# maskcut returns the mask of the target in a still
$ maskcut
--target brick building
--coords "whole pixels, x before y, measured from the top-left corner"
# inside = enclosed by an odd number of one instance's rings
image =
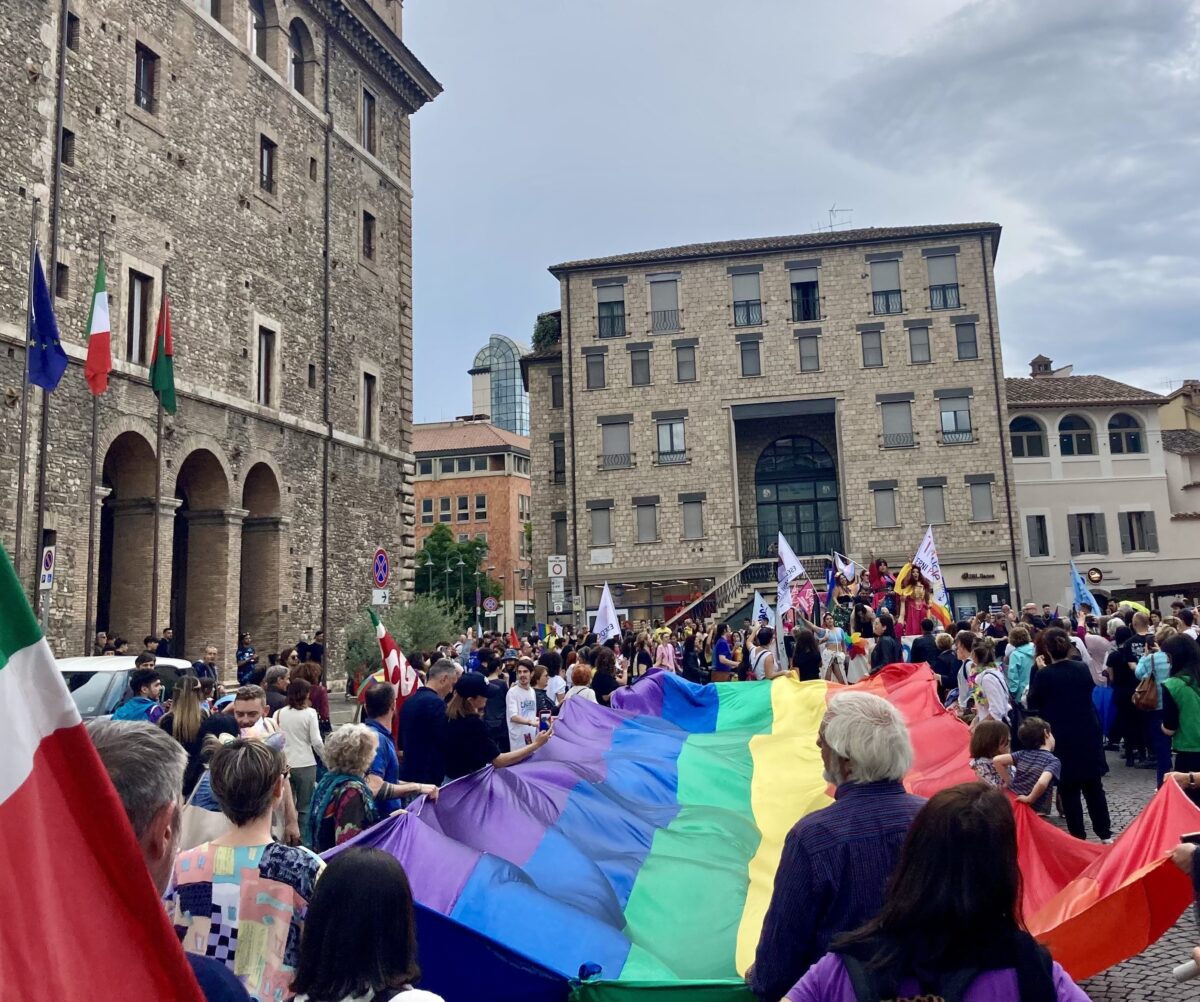
[[[568,556],[568,587],[594,611],[604,580],[615,586],[616,605],[636,618],[671,618],[696,598],[720,590],[719,616],[744,603],[753,582],[773,582],[776,534],[782,529],[798,555],[820,557],[835,549],[864,560],[873,552],[895,563],[911,556],[931,522],[951,596],[959,612],[1010,599],[1016,554],[993,266],[1001,229],[993,223],[857,230],[693,245],[553,265],[561,290],[561,340],[523,359],[530,397],[535,522],[533,563],[539,616],[549,600],[544,556],[558,552]]]
[[[391,549],[394,589],[411,588],[414,522],[411,441],[412,331],[410,117],[441,88],[401,40],[401,3],[374,0],[71,0],[68,23],[59,24],[58,4],[16,0],[0,24],[5,115],[0,127],[0,240],[9,266],[0,273],[0,377],[9,405],[0,409],[0,534],[11,553],[15,545],[27,251],[32,197],[42,200],[38,231],[71,366],[49,401],[47,439],[40,441],[40,395],[31,396],[29,458],[20,561],[32,589],[37,548],[37,456],[45,449],[44,538],[58,546],[58,572],[51,598],[48,633],[59,654],[81,652],[92,624],[135,639],[171,624],[184,655],[215,642],[228,669],[239,627],[265,652],[325,623],[332,661],[338,661],[340,628],[369,599],[371,555],[378,544]],[[96,409],[96,514],[90,518],[92,405],[81,370],[93,278],[101,254],[106,262],[115,372]],[[149,353],[164,283],[172,303],[178,413],[163,420],[159,478],[155,400],[147,383]],[[64,76],[61,158],[56,151],[56,91]]]
[[[503,586],[503,594],[495,616],[486,617],[489,628],[506,630],[515,624],[519,631],[530,623],[533,606],[529,545],[526,540],[526,527],[531,518],[529,439],[481,419],[461,419],[454,421],[413,425],[413,447],[416,460],[415,500],[418,513],[417,536],[418,552],[436,524],[446,524],[458,542],[482,538],[489,546],[484,569]],[[447,568],[425,565],[417,552],[416,574],[443,575]],[[468,607],[472,606],[475,581],[464,581],[461,598]],[[457,596],[458,581],[452,568],[446,579],[450,596]]]

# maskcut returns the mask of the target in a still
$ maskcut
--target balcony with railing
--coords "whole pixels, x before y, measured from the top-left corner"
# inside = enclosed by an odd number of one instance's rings
[[[873,292],[873,311],[875,315],[897,314],[903,312],[902,295],[901,290],[886,290]]]
[[[814,525],[810,530],[797,529],[788,531],[789,543],[797,554],[829,554],[836,550],[842,550],[843,538],[840,527],[828,527],[823,530]],[[776,560],[778,556],[778,529],[759,526],[742,526],[741,531],[743,560],[764,559]],[[824,558],[815,558],[817,568],[809,574],[816,583],[824,580]]]
[[[148,113],[153,114],[157,113],[157,101],[152,88],[147,85],[140,84],[135,86],[134,98],[134,102],[138,108]]]
[[[679,465],[688,463],[688,451],[685,449],[667,451],[659,450],[655,452],[655,463],[658,465]]]
[[[965,430],[940,431],[941,443],[945,445],[951,445],[968,444],[973,442],[973,432],[970,428]]]
[[[680,330],[680,311],[675,309],[650,310],[650,329],[652,333],[672,332]]]
[[[880,436],[882,447],[886,449],[895,449],[914,448],[917,444],[917,436],[914,430],[885,433]]]
[[[565,470],[560,469],[550,471],[548,476],[549,482],[553,485],[561,485],[565,483]]]
[[[733,305],[734,309],[734,325],[739,327],[760,325],[762,321],[762,309],[761,300],[747,300],[743,301],[735,301]]]
[[[631,468],[634,464],[635,454],[631,453],[602,453],[598,455],[598,469],[603,470],[624,469]]]
[[[612,315],[603,315],[598,317],[598,336],[602,338],[617,337],[624,337],[626,332],[625,317],[622,313]]]
[[[956,282],[951,284],[935,285],[929,287],[930,297],[930,308],[934,310],[953,309],[960,308],[959,286]]]

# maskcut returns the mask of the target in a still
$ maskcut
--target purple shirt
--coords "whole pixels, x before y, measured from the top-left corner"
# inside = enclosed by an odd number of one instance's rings
[[[776,1002],[825,954],[833,937],[856,928],[877,914],[883,902],[887,881],[893,871],[912,820],[926,801],[905,791],[900,782],[884,781],[864,784],[845,783],[838,787],[834,804],[804,816],[788,834],[776,874],[774,889],[757,949],[755,962],[747,977],[751,989],[759,998]]]
[[[810,969],[806,975],[786,993],[785,1002],[856,1002],[856,996],[848,974],[840,958],[833,954],[827,954]],[[964,997],[964,1002],[1011,1002],[1018,997],[1016,970],[1009,969],[982,972],[969,987]],[[1075,984],[1056,961],[1053,965],[1053,978],[1057,1002],[1090,1002],[1087,994]],[[900,998],[919,997],[919,985],[914,979],[900,983]]]

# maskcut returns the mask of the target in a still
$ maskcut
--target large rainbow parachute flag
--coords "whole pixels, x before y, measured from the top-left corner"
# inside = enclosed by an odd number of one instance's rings
[[[768,682],[695,685],[671,674],[655,672],[614,696],[615,710],[577,699],[566,703],[552,740],[532,759],[514,768],[484,770],[445,786],[437,803],[422,802],[348,844],[380,846],[404,862],[417,900],[423,986],[452,999],[613,1001],[668,997],[716,1002],[752,999],[741,978],[753,958],[786,834],[799,818],[832,802],[815,739],[827,702],[843,686],[783,678]],[[1200,812],[1174,784],[1167,785],[1113,847],[1080,842],[1016,804],[1026,921],[1073,976],[1082,979],[1143,950],[1175,922],[1192,898],[1190,882],[1166,857],[1182,833],[1200,828]],[[916,757],[905,785],[920,796],[975,778],[967,762],[968,729],[938,705],[934,678],[925,666],[894,665],[856,686],[888,698],[908,721]]]

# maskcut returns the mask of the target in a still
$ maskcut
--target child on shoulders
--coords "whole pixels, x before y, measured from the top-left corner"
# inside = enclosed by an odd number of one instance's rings
[[[971,733],[970,750],[970,763],[980,780],[992,786],[1004,789],[1009,785],[1008,771],[1002,763],[1005,759],[1011,764],[1012,757],[1009,753],[1011,741],[1009,726],[1000,720],[981,720]]]
[[[1018,739],[1023,748],[1014,753],[997,755],[995,765],[1012,768],[1012,790],[1017,796],[1017,800],[1034,808],[1039,814],[1048,815],[1053,798],[1053,785],[1061,779],[1061,763],[1053,753],[1055,745],[1054,737],[1047,722],[1040,718],[1031,716],[1024,720],[1018,730]]]

